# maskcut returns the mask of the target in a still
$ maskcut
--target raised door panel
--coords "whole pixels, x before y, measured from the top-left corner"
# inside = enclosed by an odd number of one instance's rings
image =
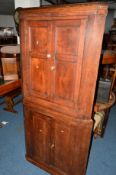
[[[28,65],[25,65],[26,69],[27,70],[25,76],[24,74],[24,79],[27,85],[27,87],[25,84],[25,86],[27,90],[28,96],[33,95],[31,96],[47,99],[49,98],[51,91],[50,87],[51,81],[51,74],[50,67],[52,63],[51,58],[52,51],[51,44],[52,39],[51,32],[51,25],[49,22],[43,21],[42,22],[38,21],[28,21],[27,26],[28,26],[27,43],[28,43],[27,50],[26,61],[24,62]]]
[[[41,114],[34,112],[34,111],[27,108],[25,108],[25,122],[26,140],[26,152],[27,157],[31,158],[32,159],[37,162],[38,162],[48,163],[49,165],[50,159],[50,140],[50,120],[49,118],[44,116]]]
[[[67,101],[68,105],[72,104],[74,99],[74,90],[73,92],[75,84],[74,78],[76,70],[76,65],[74,63],[70,63],[60,62],[56,61],[56,68],[55,87],[55,91],[54,100],[59,101],[57,102],[63,103],[63,101]]]
[[[29,33],[29,40],[30,38],[29,47],[29,52],[30,50],[32,54],[36,53],[36,55],[40,55],[43,54],[41,55],[45,54],[44,56],[46,57],[47,52],[48,54],[50,50],[51,38],[50,34],[51,24],[49,22],[45,21],[30,21],[29,23],[28,21]]]
[[[71,149],[70,151],[71,147],[70,142],[71,142],[70,138],[71,130],[70,126],[68,126],[64,124],[55,122],[54,125],[54,146],[52,150],[53,152],[53,157],[52,161],[53,166],[62,172],[66,173],[69,172],[69,167],[71,166],[71,162],[72,160],[70,159]]]
[[[31,94],[35,96],[36,97],[38,96],[42,98],[49,98],[50,92],[50,78],[49,63],[48,64],[47,60],[43,59],[33,58],[31,60],[31,70],[30,74],[32,82],[31,80],[30,84]]]
[[[56,21],[54,23],[54,37],[55,45],[54,50],[55,56],[54,65],[55,63],[54,78],[54,84],[53,97],[54,101],[60,104],[62,104],[66,106],[74,107],[77,101],[78,97],[80,80],[81,76],[81,69],[83,53],[84,45],[85,28],[86,24],[86,20],[84,19],[82,20],[76,20]]]
[[[81,175],[85,173],[86,172],[84,172],[87,161],[89,145],[91,136],[92,121],[81,121],[81,120],[73,124],[68,124],[55,122],[54,129],[54,143],[53,154],[54,156],[52,162],[53,160],[53,165],[58,171],[59,169],[59,173],[65,175],[63,174],[69,175],[73,174],[74,175]]]

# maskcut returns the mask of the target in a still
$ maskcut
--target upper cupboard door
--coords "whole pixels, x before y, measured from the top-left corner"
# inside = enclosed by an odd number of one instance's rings
[[[45,21],[39,22],[41,21],[30,21],[29,24],[29,30],[30,46],[29,46],[31,54],[34,55],[38,55],[42,57],[42,58],[46,58],[46,57],[49,52],[50,55],[51,49],[51,24],[49,22]]]
[[[54,63],[55,67],[54,74],[54,83],[53,98],[56,102],[61,104],[61,103],[66,106],[73,106],[74,108],[74,105],[77,101],[78,98],[79,88],[81,76],[81,69],[83,53],[84,45],[85,32],[86,24],[86,19],[78,19],[80,20],[75,20],[55,21],[54,26],[54,41],[55,45],[54,49],[55,57]]]
[[[28,83],[28,86],[29,94],[37,97],[37,96],[41,98],[49,98],[50,92],[50,69],[49,69],[51,62],[51,37],[52,39],[51,32],[51,25],[49,22],[43,21],[42,22],[38,21],[30,21],[29,24],[29,59],[30,57],[29,65],[30,69],[28,69],[29,72],[27,76],[31,78],[30,79]],[[28,81],[28,78],[27,79]]]

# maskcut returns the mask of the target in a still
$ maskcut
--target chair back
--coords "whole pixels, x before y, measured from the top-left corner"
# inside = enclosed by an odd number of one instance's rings
[[[106,67],[105,71],[105,75],[106,79],[109,75],[111,75],[112,83],[111,90],[113,90],[115,85],[116,79],[116,51],[115,51],[107,50],[109,51],[105,51],[103,54],[102,61],[102,65],[105,65],[105,69]]]
[[[4,80],[14,80],[19,79],[20,75],[20,46],[18,45],[14,46],[3,46],[1,49],[1,56],[2,68],[3,76]]]

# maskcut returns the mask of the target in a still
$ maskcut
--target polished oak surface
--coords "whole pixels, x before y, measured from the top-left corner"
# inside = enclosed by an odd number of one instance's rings
[[[54,7],[36,8],[23,9],[20,13],[21,25],[21,44],[23,91],[24,114],[26,143],[26,159],[54,175],[84,175],[86,171],[86,168],[89,151],[92,129],[93,124],[92,115],[95,90],[98,71],[99,63],[105,20],[107,12],[107,4],[93,3],[91,4],[86,4],[58,6]]]
[[[5,81],[1,79],[0,82],[0,94],[1,96],[6,94],[21,87],[21,81],[19,80],[14,80],[12,81],[8,80],[10,81]]]

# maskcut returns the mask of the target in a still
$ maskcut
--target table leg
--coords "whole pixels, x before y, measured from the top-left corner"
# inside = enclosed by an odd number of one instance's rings
[[[5,102],[6,102],[6,107],[4,109],[10,112],[17,113],[17,112],[18,111],[14,110],[14,106],[20,102],[22,101],[20,100],[19,100],[16,102],[14,102],[14,98],[19,95],[21,94],[21,89],[20,89],[13,91],[8,94],[7,94]]]

